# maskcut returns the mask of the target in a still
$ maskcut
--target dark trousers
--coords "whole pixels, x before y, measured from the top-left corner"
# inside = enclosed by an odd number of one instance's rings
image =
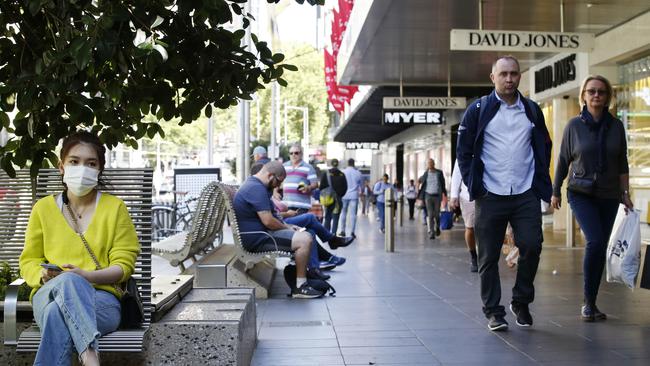
[[[567,199],[585,236],[587,241],[583,263],[584,283],[584,300],[595,303],[597,297],[606,259],[607,246],[610,234],[617,214],[619,203],[619,199],[605,199],[597,198],[569,191],[567,194]]]
[[[324,219],[324,226],[326,230],[333,232],[331,233],[336,233],[338,226],[340,214],[340,205],[339,208],[339,213],[334,213],[335,209],[338,204],[333,204],[325,208]]]
[[[512,291],[512,302],[529,305],[534,299],[534,281],[538,266],[543,240],[540,202],[531,189],[521,194],[508,196],[501,196],[489,193],[484,197],[476,199],[475,233],[478,247],[478,260],[481,285],[481,296],[483,303],[483,312],[488,318],[492,315],[505,315],[505,308],[500,305],[501,289],[498,264],[500,259],[501,249],[507,225],[509,221],[513,229],[514,239],[520,253],[516,281]]]
[[[430,232],[434,232],[439,231],[440,227],[440,215],[441,195],[438,194],[432,195],[425,193],[424,196],[427,210],[429,227]]]
[[[409,219],[413,219],[414,218],[414,214],[415,204],[416,199],[407,199],[409,207]]]

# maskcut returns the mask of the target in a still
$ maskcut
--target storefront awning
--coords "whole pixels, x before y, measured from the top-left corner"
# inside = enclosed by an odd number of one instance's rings
[[[413,126],[411,125],[388,125],[382,124],[382,105],[384,97],[395,97],[400,96],[399,87],[389,86],[379,86],[370,91],[366,97],[350,115],[337,130],[334,137],[334,141],[341,142],[380,142]],[[432,97],[436,96],[447,97],[447,87],[404,87],[402,96]],[[492,87],[456,87],[452,89],[452,96],[457,97],[466,97],[468,101],[490,92]]]

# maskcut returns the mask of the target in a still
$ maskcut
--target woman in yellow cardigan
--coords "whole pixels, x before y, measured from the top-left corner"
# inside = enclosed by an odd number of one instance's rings
[[[33,289],[31,297],[35,319],[41,331],[41,341],[34,365],[71,365],[74,350],[84,365],[98,365],[97,339],[102,335],[116,330],[120,322],[120,308],[119,295],[113,285],[126,281],[133,272],[140,248],[135,229],[123,200],[98,190],[105,163],[105,148],[96,136],[81,130],[63,140],[59,165],[65,188],[64,192],[43,198],[34,205],[26,232],[25,246],[20,257],[20,274]],[[97,268],[78,233],[82,233],[102,269]]]

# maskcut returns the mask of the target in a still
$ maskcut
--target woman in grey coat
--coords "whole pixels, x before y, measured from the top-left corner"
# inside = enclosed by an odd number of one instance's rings
[[[629,172],[625,131],[622,122],[609,113],[608,109],[612,96],[612,88],[610,82],[602,76],[596,75],[587,77],[582,85],[579,98],[582,109],[580,115],[570,120],[565,128],[557,164],[551,204],[557,210],[561,204],[561,186],[568,174],[567,199],[587,240],[583,264],[584,282],[584,302],[581,309],[581,318],[585,321],[604,320],[607,316],[596,307],[596,300],[606,258],[607,245],[620,202],[630,210],[633,206],[629,193]]]

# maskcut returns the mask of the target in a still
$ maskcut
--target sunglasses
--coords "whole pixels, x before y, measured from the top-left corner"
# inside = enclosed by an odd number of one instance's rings
[[[289,155],[299,155],[302,153],[298,151],[293,151],[295,152],[289,152]]]
[[[587,89],[586,91],[588,95],[592,96],[597,95],[606,95],[608,94],[607,90],[597,89]]]

